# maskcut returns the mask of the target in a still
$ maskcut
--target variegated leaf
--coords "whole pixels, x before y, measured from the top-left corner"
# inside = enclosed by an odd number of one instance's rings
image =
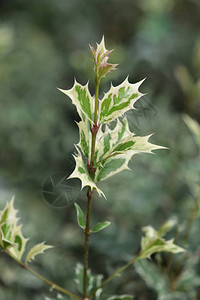
[[[11,253],[16,257],[19,259],[21,259],[23,254],[25,250],[26,244],[29,239],[24,238],[22,234],[21,229],[22,225],[20,225],[16,227],[14,237],[14,246],[9,249],[10,253]]]
[[[169,240],[168,241],[160,237],[156,230],[151,226],[147,226],[142,228],[145,233],[145,235],[142,239],[141,244],[141,251],[139,257],[139,259],[148,258],[150,258],[151,255],[158,252],[166,252],[177,253],[184,252],[185,250],[175,244],[174,245],[173,239]]]
[[[103,150],[104,155],[100,157],[100,161],[97,162],[97,169],[95,175],[95,181],[101,181],[118,173],[124,170],[129,169],[128,164],[133,155],[140,153],[152,153],[152,150],[161,149],[165,149],[165,147],[160,146],[149,143],[148,140],[151,135],[143,137],[134,136],[130,135],[120,140],[113,146],[108,151],[108,146],[105,150],[105,145]]]
[[[103,277],[102,275],[93,275],[90,270],[87,270],[87,279],[88,283],[87,288],[87,293],[88,295],[92,293],[98,287],[101,285]],[[76,281],[78,291],[82,294],[83,292],[84,272],[83,264],[82,266],[79,262],[76,266],[75,271],[75,283]],[[91,298],[94,300],[100,300],[101,298],[102,288],[99,288],[96,292],[94,296]]]
[[[42,243],[40,243],[31,248],[26,257],[25,264],[26,262],[26,264],[32,260],[34,260],[34,259],[36,255],[44,253],[44,251],[50,248],[51,248],[53,247],[49,245],[45,245],[43,241]]]
[[[89,159],[90,153],[90,147],[91,141],[90,143],[91,138],[91,134],[89,134],[90,131],[89,124],[86,119],[85,121],[82,120],[78,123],[77,124],[79,128],[79,138],[80,136],[79,143],[77,145],[81,150],[84,155]]]
[[[121,116],[127,111],[134,108],[133,106],[135,103],[143,94],[139,92],[138,88],[142,84],[143,80],[134,84],[132,84],[128,82],[128,78],[126,78],[125,81],[118,86],[115,87],[111,85],[111,87],[109,91],[105,94],[103,98],[100,102],[100,117],[99,121],[101,124],[110,122]]]
[[[129,169],[128,167],[128,163],[131,157],[130,157],[126,154],[121,154],[116,157],[113,156],[101,162],[98,166],[95,173],[95,181],[101,181],[118,173],[124,170]]]
[[[112,223],[108,221],[104,221],[106,222],[98,223],[91,229],[91,233],[95,233],[100,231],[108,227],[108,226]]]
[[[100,196],[102,195],[105,197],[104,193],[100,190],[92,179],[89,175],[87,168],[83,160],[81,153],[77,147],[77,152],[78,152],[74,157],[76,164],[75,170],[73,172],[69,177],[70,178],[79,178],[81,181],[82,189],[86,186],[88,186],[97,191]]]
[[[117,120],[114,128],[111,129],[109,125],[107,124],[106,124],[104,130],[103,130],[101,125],[97,134],[96,147],[96,154],[97,152],[96,158],[96,162],[101,161],[102,157],[113,147],[121,140],[126,137],[131,135],[134,134],[130,132],[128,124],[128,120],[125,116],[121,122],[118,118]]]
[[[75,205],[77,216],[77,221],[79,226],[84,230],[85,230],[85,227],[84,214],[82,210],[78,204],[77,203],[73,204]]]
[[[7,203],[7,204],[1,213],[0,218],[0,242],[1,246],[5,251],[8,246],[9,250],[16,258],[21,259],[22,256],[25,250],[26,244],[28,240],[28,239],[24,238],[20,228],[23,226],[17,224],[19,220],[16,216],[18,212],[19,211],[14,208],[14,196],[11,201]]]
[[[75,81],[74,85],[70,90],[66,90],[60,89],[59,90],[65,94],[70,98],[71,98],[72,102],[76,107],[78,112],[79,112],[79,108],[81,110],[86,117],[87,118],[92,122],[93,122],[94,101],[94,99],[91,95],[88,88],[88,83],[84,86]],[[82,115],[79,116],[82,117]]]

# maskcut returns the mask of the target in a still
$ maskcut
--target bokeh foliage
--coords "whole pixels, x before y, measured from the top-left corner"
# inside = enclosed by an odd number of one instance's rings
[[[78,117],[72,104],[57,91],[56,87],[68,89],[72,87],[74,77],[84,85],[90,77],[90,90],[94,93],[94,83],[92,65],[92,57],[88,45],[100,40],[103,34],[109,49],[115,48],[111,58],[119,63],[118,70],[102,81],[101,91],[108,89],[110,80],[117,84],[125,79],[126,73],[130,74],[130,81],[135,82],[147,77],[141,91],[148,94],[136,106],[138,110],[128,114],[132,129],[141,136],[155,132],[152,142],[169,147],[168,151],[159,151],[153,156],[139,156],[130,163],[134,173],[125,172],[102,184],[106,194],[108,201],[100,201],[96,198],[93,204],[93,221],[105,219],[112,221],[112,225],[106,231],[91,239],[90,265],[93,272],[107,275],[129,259],[138,249],[142,226],[151,224],[157,228],[172,215],[176,215],[180,224],[187,220],[195,199],[194,185],[199,184],[200,176],[198,149],[190,132],[182,118],[183,112],[200,121],[200,39],[199,35],[200,17],[200,5],[198,0],[176,0],[152,1],[145,0],[75,1],[25,1],[20,0],[10,1],[2,0],[0,6],[1,13],[0,30],[0,125],[1,171],[0,176],[1,194],[0,207],[15,194],[15,205],[20,210],[24,225],[24,235],[31,236],[35,243],[45,240],[52,245],[57,245],[55,249],[40,258],[36,259],[36,268],[49,278],[64,286],[75,287],[72,279],[76,262],[82,260],[82,232],[77,228],[73,204],[60,210],[47,205],[41,194],[43,180],[50,174],[58,171],[69,174],[74,168],[74,162],[71,155],[73,144],[78,142],[78,131],[74,122]],[[0,261],[1,272],[0,279],[0,299],[10,300],[41,299],[48,294],[47,287],[21,269],[2,253]],[[130,269],[108,287],[108,292],[134,294],[137,299],[157,299],[156,291],[146,284],[134,270]],[[199,222],[198,217],[192,227],[188,242],[190,251],[196,251],[200,242],[199,235]],[[85,204],[85,193],[80,193],[78,203],[83,209]],[[192,299],[199,299],[199,289],[197,285]],[[199,261],[197,260],[191,269],[198,273]]]

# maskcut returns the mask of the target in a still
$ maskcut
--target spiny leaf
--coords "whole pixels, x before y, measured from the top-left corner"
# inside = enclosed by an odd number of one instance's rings
[[[145,235],[142,239],[141,244],[141,251],[139,257],[139,259],[146,258],[150,258],[150,257],[153,253],[160,252],[165,252],[178,253],[186,251],[182,248],[173,243],[173,240],[169,240],[167,241],[160,237],[155,229],[151,226],[147,226],[142,228],[145,233]]]
[[[79,225],[82,229],[86,229],[85,228],[84,213],[83,212],[79,205],[75,203],[75,205],[74,203],[76,209],[77,215],[77,220]]]
[[[97,187],[95,183],[91,178],[89,175],[87,168],[84,162],[81,154],[78,148],[77,147],[77,152],[76,157],[74,154],[74,158],[76,162],[76,166],[74,171],[73,172],[69,177],[70,178],[78,178],[81,180],[82,188],[83,188],[86,186],[90,186],[92,190],[93,189],[96,190],[101,197],[102,194],[105,198],[105,196],[101,190]]]
[[[35,256],[39,254],[41,254],[46,250],[50,248],[51,248],[53,247],[49,245],[45,245],[43,241],[42,243],[40,243],[31,248],[26,257],[25,264],[26,262],[26,264],[32,260],[34,260]]]
[[[3,210],[0,215],[0,245],[5,251],[8,246],[9,250],[16,258],[21,259],[22,256],[25,250],[26,244],[28,240],[28,239],[24,238],[22,233],[21,230],[22,225],[17,225],[19,220],[16,216],[18,212],[19,211],[14,208],[14,196],[11,201],[7,203],[7,204]]]
[[[117,120],[114,128],[112,130],[108,124],[106,124],[104,130],[101,128],[104,126],[100,126],[99,130],[97,134],[96,148],[97,152],[97,159],[95,159],[99,162],[105,154],[121,140],[126,137],[131,135],[134,134],[130,132],[128,124],[128,120],[125,116],[124,118],[121,122],[118,118]]]
[[[108,221],[104,221],[106,222],[98,223],[92,228],[91,232],[94,233],[95,233],[104,229],[110,225],[112,223]]]
[[[128,78],[126,78],[124,82],[118,86],[115,87],[111,85],[111,87],[109,91],[105,94],[103,98],[100,102],[100,118],[99,122],[102,124],[103,123],[107,123],[113,121],[117,118],[121,116],[127,111],[134,108],[133,107],[134,104],[140,97],[144,95],[138,91],[139,86],[141,85],[144,80],[134,84],[132,84],[128,82]]]
[[[109,58],[109,56],[112,52],[114,50],[108,50],[105,48],[104,35],[100,44],[97,44],[97,48],[96,52],[95,50],[91,45],[90,47],[93,57],[94,61],[95,69],[97,76],[98,79],[105,77],[106,74],[111,71],[116,69],[117,64],[111,64],[107,62]]]
[[[139,137],[130,135],[120,140],[113,146],[107,151],[108,147],[102,151],[102,148],[99,152],[104,154],[100,156],[100,160],[97,163],[97,169],[95,175],[95,180],[100,181],[112,176],[124,170],[129,169],[128,164],[133,155],[140,153],[152,153],[152,150],[161,149],[165,149],[165,147],[160,146],[149,143],[149,139],[151,135],[143,137]]]
[[[108,298],[107,300],[133,300],[134,299],[133,296],[129,295],[123,295],[119,296],[113,296]]]
[[[124,154],[120,154],[116,159],[114,156],[102,161],[101,165],[98,166],[96,170],[95,176],[95,180],[97,181],[101,181],[118,173],[124,170],[129,169],[128,166],[128,162],[130,158],[126,155]]]
[[[75,81],[74,86],[69,90],[58,89],[72,99],[72,103],[76,106],[78,113],[80,109],[86,117],[87,118],[92,122],[93,122],[93,115],[94,107],[93,109],[94,103],[94,99],[91,95],[88,88],[88,83],[84,86]]]
[[[9,249],[10,253],[11,253],[16,257],[20,260],[25,250],[26,244],[29,239],[25,239],[22,234],[21,229],[22,225],[20,225],[16,227],[15,231],[14,242],[14,246]]]
[[[90,130],[89,125],[89,123],[86,118],[83,122],[83,120],[78,123],[77,124],[79,128],[79,135],[80,139],[78,144],[77,145],[81,150],[84,155],[89,159],[90,147],[90,143],[91,135],[89,134]]]

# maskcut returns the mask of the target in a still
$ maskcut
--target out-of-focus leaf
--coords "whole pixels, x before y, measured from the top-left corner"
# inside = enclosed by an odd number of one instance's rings
[[[167,221],[161,226],[157,232],[158,236],[162,237],[169,231],[177,224],[177,220],[174,218],[175,219],[171,219]]]
[[[133,296],[129,295],[122,295],[118,296],[113,296],[108,298],[108,300],[133,300],[134,299]]]
[[[197,121],[194,120],[187,115],[183,115],[183,119],[186,124],[190,130],[194,137],[195,141],[199,148],[199,152],[200,150],[200,126]]]
[[[138,273],[150,288],[152,288],[158,292],[156,293],[160,293],[165,294],[170,290],[168,288],[169,284],[167,276],[161,272],[159,270],[157,266],[147,260],[139,260],[137,261],[136,261],[133,267],[135,268]]]
[[[30,262],[32,259],[33,261],[36,255],[44,253],[44,251],[53,247],[53,246],[43,244],[45,243],[43,242],[41,243],[40,243],[31,248],[26,257],[25,262],[26,263]]]
[[[148,258],[150,258],[151,255],[158,252],[165,252],[178,253],[186,251],[182,248],[173,243],[173,240],[165,240],[158,235],[158,234],[152,226],[147,226],[142,228],[145,233],[145,235],[142,239],[141,244],[141,251],[139,257],[139,259]]]
[[[88,270],[87,275],[87,280],[88,284],[87,289],[87,293],[88,295],[92,293],[97,287],[101,285],[103,276],[101,275],[93,275],[90,270]],[[84,276],[83,275],[84,269],[82,265],[78,263],[76,266],[75,273],[75,283],[76,281],[78,291],[82,294],[83,294],[83,280]],[[95,296],[91,299],[94,300],[100,300],[101,292],[102,294],[102,289],[98,289],[95,294]]]
[[[92,233],[95,233],[104,229],[110,225],[112,223],[108,221],[106,221],[102,223],[97,223],[91,230]]]
[[[5,251],[8,246],[9,250],[16,258],[21,259],[22,256],[25,250],[26,244],[28,240],[28,239],[24,238],[22,233],[21,230],[22,225],[17,225],[19,220],[16,216],[18,212],[19,211],[14,208],[14,196],[11,201],[7,203],[7,204],[4,209],[0,213],[0,245]]]

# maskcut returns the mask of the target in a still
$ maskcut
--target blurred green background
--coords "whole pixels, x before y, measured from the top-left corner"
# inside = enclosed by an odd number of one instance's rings
[[[111,56],[110,62],[119,64],[118,70],[109,75],[102,81],[101,93],[108,90],[111,80],[115,86],[123,81],[128,73],[130,82],[135,82],[147,77],[140,90],[148,94],[136,103],[137,110],[128,113],[131,129],[140,135],[155,134],[150,140],[154,143],[166,146],[169,150],[156,151],[156,155],[139,155],[134,157],[130,165],[133,172],[124,172],[100,184],[109,201],[96,197],[93,202],[93,211],[92,222],[108,220],[113,223],[108,229],[92,237],[89,264],[93,272],[106,276],[136,254],[139,249],[142,226],[151,224],[157,228],[172,215],[176,215],[180,223],[186,220],[195,198],[195,187],[199,185],[200,171],[198,156],[198,149],[189,130],[183,121],[182,114],[189,114],[193,119],[200,120],[200,0],[126,0],[122,1],[116,0],[53,0],[49,1],[1,0],[0,5],[0,149],[0,209],[15,194],[15,208],[20,209],[20,216],[24,225],[23,232],[34,244],[43,240],[56,247],[36,259],[34,266],[41,274],[75,292],[74,274],[75,264],[83,261],[83,235],[76,223],[74,204],[59,209],[48,205],[42,197],[42,188],[45,178],[56,172],[70,173],[74,167],[73,156],[74,144],[78,142],[78,130],[74,121],[79,119],[71,100],[59,92],[56,88],[68,89],[72,87],[74,79],[83,84],[90,80],[90,91],[94,93],[94,77],[92,56],[87,44],[95,45],[104,35],[107,49],[115,49]],[[52,295],[47,286],[23,270],[4,254],[0,252],[0,300],[39,300]],[[134,294],[136,300],[157,300],[157,294],[152,288],[148,287],[135,270],[130,268],[106,288],[108,295],[127,293]],[[189,249],[196,250],[200,242],[199,229],[200,223],[198,219],[194,223],[189,241]],[[78,203],[85,211],[86,203],[86,189],[77,196]],[[200,299],[199,287],[197,286],[193,297],[184,299]],[[199,261],[194,268],[198,274]]]

